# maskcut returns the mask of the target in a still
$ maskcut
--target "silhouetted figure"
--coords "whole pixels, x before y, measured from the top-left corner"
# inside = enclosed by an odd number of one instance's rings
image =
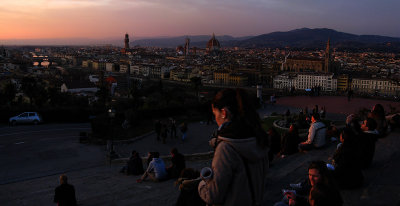
[[[75,190],[73,185],[68,184],[68,179],[66,175],[64,174],[60,176],[60,186],[59,186],[55,189],[54,202],[58,204],[58,206],[76,206],[77,204],[76,198],[75,195]]]
[[[166,140],[169,132],[168,133],[168,128],[166,124],[162,124],[161,129],[161,136],[163,144],[166,144]]]
[[[333,171],[333,176],[336,182],[340,189],[353,189],[358,188],[362,186],[364,177],[361,171],[361,163],[358,157],[360,150],[360,145],[358,141],[357,142],[357,137],[355,133],[349,128],[345,128],[342,132],[340,136],[340,141],[343,143],[339,145],[333,156],[333,165],[336,167]]]
[[[281,137],[279,133],[273,127],[269,129],[267,135],[268,133],[269,143],[270,149],[268,153],[269,161],[269,163],[271,163],[275,156],[280,152],[281,146]]]
[[[174,148],[171,150],[171,154],[172,158],[171,159],[172,165],[167,168],[167,170],[169,177],[174,178],[178,178],[182,171],[186,166],[184,157],[181,153],[180,154],[176,148]]]
[[[175,138],[177,137],[176,132],[176,123],[175,119],[171,118],[170,119],[170,131],[171,129],[170,134],[170,138]]]
[[[350,89],[348,89],[347,94],[348,101],[350,101],[353,96],[353,91]]]
[[[133,150],[131,154],[131,156],[127,163],[127,165],[122,168],[120,172],[122,173],[126,173],[128,175],[138,175],[143,174],[144,171],[143,167],[143,163],[139,153],[134,150]]]
[[[198,187],[199,183],[201,180],[199,171],[195,170],[191,168],[186,168],[181,172],[180,177],[176,182],[175,184],[179,186],[180,193],[176,203],[175,205],[178,206],[205,206],[206,204],[200,197],[198,191]]]
[[[186,140],[187,134],[188,127],[186,122],[183,122],[180,127],[180,130],[182,134],[182,142],[184,142],[185,138]]]
[[[318,105],[314,105],[316,106],[313,108],[312,114],[316,114],[320,112],[319,111]]]
[[[299,134],[298,133],[298,129],[296,125],[292,124],[292,126],[291,124],[289,130],[282,138],[281,145],[281,149],[280,154],[284,157],[298,152],[298,145],[300,142]]]
[[[360,158],[362,170],[368,168],[371,164],[372,163],[375,151],[375,147],[376,143],[377,140],[380,136],[377,130],[376,129],[377,125],[375,120],[371,118],[367,118],[363,123],[360,128],[364,131],[363,132],[361,137],[362,153]]]
[[[159,141],[160,140],[161,130],[162,125],[160,120],[157,120],[155,124],[155,131],[157,135],[157,140]]]
[[[376,129],[379,133],[380,138],[383,137],[385,137],[387,134],[388,124],[386,118],[384,109],[382,105],[380,104],[375,104],[368,116],[368,117],[373,119],[375,120],[377,125],[376,128]]]
[[[322,119],[325,119],[326,115],[326,108],[325,107],[321,107],[320,115]]]

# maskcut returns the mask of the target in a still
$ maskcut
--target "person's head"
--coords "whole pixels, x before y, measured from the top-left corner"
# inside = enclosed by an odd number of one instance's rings
[[[344,141],[349,141],[350,139],[354,137],[354,133],[353,132],[351,129],[352,128],[345,127],[347,128],[344,128],[340,134],[340,140],[343,144]]]
[[[316,122],[320,120],[320,115],[317,113],[313,113],[315,114],[312,114],[311,120],[312,122]]]
[[[351,114],[347,116],[346,119],[346,124],[349,125],[350,125],[352,121],[356,118],[356,115],[355,114]]]
[[[136,150],[132,150],[131,155],[132,156],[138,156],[139,155],[137,151]]]
[[[324,161],[313,161],[309,166],[308,171],[308,175],[311,186],[313,186],[318,183],[327,183],[328,181],[328,172],[329,172]]]
[[[153,152],[153,157],[155,158],[159,158],[160,155],[159,152]]]
[[[216,120],[219,127],[226,122],[240,122],[240,124],[245,125],[254,131],[248,131],[254,133],[257,139],[257,145],[264,147],[267,143],[267,136],[264,130],[262,129],[259,116],[254,107],[250,102],[250,99],[247,94],[245,90],[241,89],[223,89],[217,93],[212,102],[212,110]]]
[[[60,178],[60,184],[67,184],[68,183],[68,179],[66,175],[65,174],[61,174],[63,175],[60,175],[59,180]]]
[[[174,155],[178,154],[178,152],[177,148],[172,148],[170,152],[172,156],[176,156]]]
[[[371,112],[380,116],[385,115],[384,107],[380,104],[375,104],[377,105],[374,105],[371,111]]]
[[[363,124],[361,125],[361,129],[364,131],[373,131],[377,128],[377,124],[375,120],[371,118],[366,118],[368,119],[364,120]]]
[[[148,161],[151,161],[154,157],[154,152],[148,152]]]
[[[216,121],[219,126],[225,122],[230,121],[241,118],[245,118],[246,113],[254,109],[250,103],[248,102],[248,98],[247,94],[244,90],[240,89],[223,89],[217,93],[212,102],[212,108]]]

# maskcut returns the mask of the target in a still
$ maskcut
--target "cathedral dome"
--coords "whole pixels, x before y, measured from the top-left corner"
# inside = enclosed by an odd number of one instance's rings
[[[215,38],[215,34],[213,34],[212,38],[209,40],[206,47],[208,51],[218,50],[220,49],[220,45],[219,41]]]

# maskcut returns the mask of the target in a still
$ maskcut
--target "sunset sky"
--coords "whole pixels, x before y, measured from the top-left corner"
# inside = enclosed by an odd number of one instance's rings
[[[373,34],[400,37],[400,0],[1,0],[0,7],[0,40],[15,39],[68,38],[100,38],[119,37],[126,32],[135,37],[147,37],[210,34],[239,36],[256,35],[278,31],[286,31],[305,27],[312,28],[329,28],[344,32],[356,34]]]

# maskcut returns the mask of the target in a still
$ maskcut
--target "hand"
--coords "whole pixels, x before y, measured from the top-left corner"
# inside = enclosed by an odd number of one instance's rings
[[[285,194],[289,200],[289,201],[291,200],[295,201],[293,200],[296,200],[296,195],[292,192],[286,192]]]
[[[296,204],[295,200],[291,199],[289,199],[289,206],[295,206]]]

